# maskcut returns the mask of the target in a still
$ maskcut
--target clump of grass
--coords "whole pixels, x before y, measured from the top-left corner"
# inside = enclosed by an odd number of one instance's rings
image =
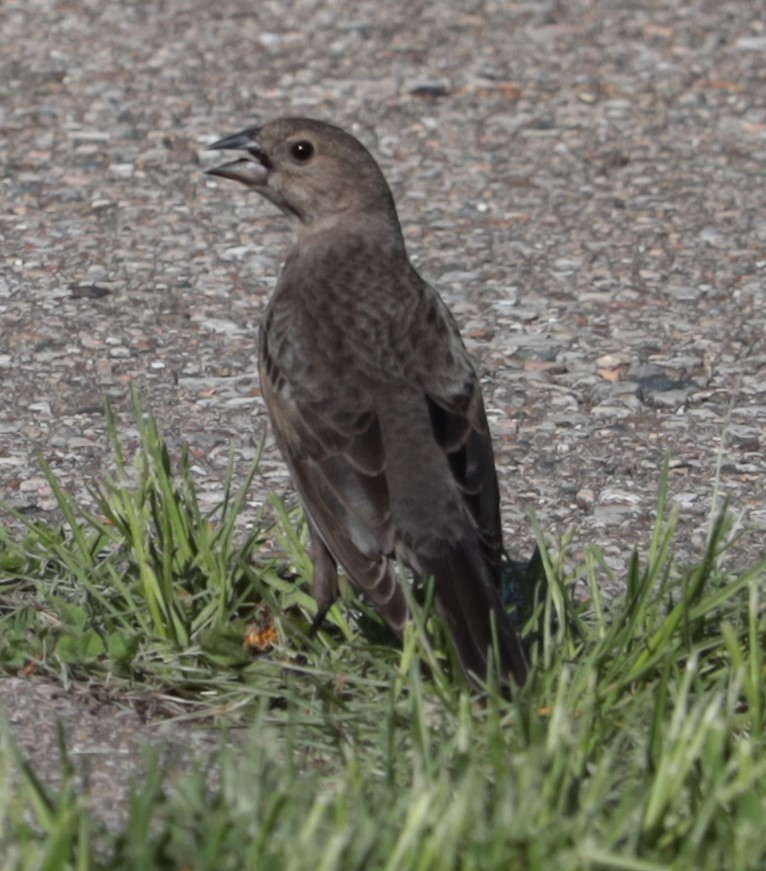
[[[298,574],[309,578],[311,569],[300,530],[295,529],[292,514],[274,500],[279,526],[260,516],[244,539],[236,534],[235,524],[258,464],[235,490],[230,462],[222,503],[208,514],[200,510],[185,451],[175,469],[155,421],[144,414],[134,391],[132,400],[141,443],[132,466],[126,461],[110,409],[107,416],[117,472],[91,493],[96,508],[91,512],[74,503],[45,462],[40,460],[65,522],[64,528],[53,528],[16,516],[28,528],[25,540],[16,544],[6,532],[0,540],[0,570],[8,603],[3,620],[0,661],[7,671],[26,667],[66,681],[108,679],[114,691],[136,685],[171,691],[181,700],[194,700],[203,691],[216,691],[222,700],[237,706],[236,695],[247,681],[262,677],[278,696],[295,649],[306,646],[305,619],[316,607],[304,584],[294,582]],[[249,629],[271,624],[283,641],[270,655],[259,657],[245,645]],[[329,622],[349,636],[354,632],[336,608]],[[281,555],[274,555],[274,535],[285,549]]]
[[[263,518],[242,542],[233,525],[250,481],[235,490],[229,476],[224,503],[213,515],[200,512],[184,457],[176,470],[156,427],[135,402],[142,444],[132,472],[113,434],[118,474],[97,491],[95,513],[77,508],[47,471],[67,523],[67,532],[31,524],[22,543],[0,531],[0,570],[4,591],[0,631],[0,666],[10,673],[28,664],[56,679],[99,681],[138,692],[161,688],[195,713],[228,725],[250,721],[254,740],[244,748],[223,742],[211,763],[220,769],[220,786],[211,792],[204,769],[168,786],[161,765],[148,765],[149,776],[135,785],[124,832],[109,835],[82,804],[70,770],[57,792],[42,784],[6,734],[0,753],[0,836],[8,869],[46,868],[525,869],[751,869],[766,865],[766,740],[764,730],[766,617],[762,605],[766,561],[737,576],[722,569],[730,526],[723,514],[715,521],[699,565],[681,569],[673,561],[674,516],[668,513],[662,487],[653,539],[645,557],[630,560],[623,599],[607,603],[599,591],[607,569],[594,546],[570,576],[538,530],[538,546],[546,577],[525,626],[533,657],[532,679],[515,697],[472,693],[453,664],[430,608],[418,612],[401,650],[362,604],[340,610],[314,643],[304,637],[314,609],[304,583],[310,572],[301,521],[276,503],[277,528]],[[248,621],[266,608],[279,629],[280,643],[266,656],[255,656],[243,647]],[[276,537],[284,554],[279,559],[262,555]],[[576,578],[590,592],[574,596]]]

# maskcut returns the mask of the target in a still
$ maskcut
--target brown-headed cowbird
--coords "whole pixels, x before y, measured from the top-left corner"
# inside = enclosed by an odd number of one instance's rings
[[[279,446],[290,469],[308,517],[314,566],[313,589],[321,619],[338,595],[338,563],[399,635],[409,614],[397,576],[397,560],[409,566],[416,576],[434,578],[436,602],[469,678],[487,679],[493,649],[498,652],[497,668],[504,683],[523,684],[528,671],[524,652],[498,594],[503,551],[498,488],[492,447],[479,381],[450,312],[435,290],[420,277],[408,259],[391,191],[374,159],[358,140],[335,126],[306,118],[283,118],[221,139],[210,148],[242,151],[244,156],[208,172],[246,185],[275,204],[290,220],[297,236],[268,305],[260,332],[259,367],[263,392]]]

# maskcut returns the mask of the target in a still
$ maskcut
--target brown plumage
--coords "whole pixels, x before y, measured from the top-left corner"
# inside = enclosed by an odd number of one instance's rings
[[[214,142],[212,149],[237,149],[246,155],[209,172],[244,183],[279,207],[293,224],[297,236],[268,305],[260,333],[259,364],[262,387],[277,440],[302,499],[310,525],[314,566],[313,592],[323,615],[338,595],[338,563],[399,635],[408,617],[396,570],[397,557],[418,575],[434,577],[437,606],[450,631],[467,675],[485,679],[491,650],[496,639],[502,680],[523,684],[528,670],[523,650],[499,596],[502,549],[499,496],[491,442],[479,382],[453,318],[438,294],[420,277],[408,260],[391,192],[375,160],[357,140],[340,129],[311,119],[286,117]]]

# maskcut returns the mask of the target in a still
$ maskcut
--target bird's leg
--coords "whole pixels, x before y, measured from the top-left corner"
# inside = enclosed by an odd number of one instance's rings
[[[323,605],[320,605],[307,633],[307,638],[312,641],[316,636],[328,613],[333,603],[327,603]]]
[[[313,567],[312,594],[318,605],[318,609],[309,629],[308,638],[313,639],[318,632],[328,612],[338,597],[337,568],[337,563],[310,521],[308,525],[310,538]]]

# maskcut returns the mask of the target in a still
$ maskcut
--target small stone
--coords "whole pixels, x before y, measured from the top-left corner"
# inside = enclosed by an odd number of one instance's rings
[[[52,416],[52,408],[50,402],[46,400],[47,401],[42,401],[31,404],[28,406],[29,410],[40,413],[45,416]]]

